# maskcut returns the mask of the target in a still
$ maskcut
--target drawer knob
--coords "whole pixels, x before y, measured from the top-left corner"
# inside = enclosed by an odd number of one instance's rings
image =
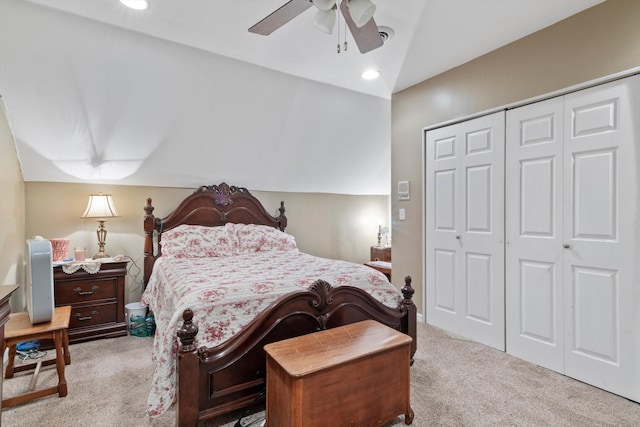
[[[75,316],[78,321],[85,321],[92,320],[94,316],[95,316],[99,313],[96,310],[92,310],[91,315],[92,316],[82,316],[82,314],[80,313],[74,313],[74,318]]]
[[[84,291],[79,287],[77,287],[73,289],[78,295],[83,296],[91,295],[100,288],[98,287],[100,286],[93,285],[90,291]]]

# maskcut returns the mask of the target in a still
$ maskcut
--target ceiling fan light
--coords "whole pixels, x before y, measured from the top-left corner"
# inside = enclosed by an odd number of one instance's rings
[[[148,8],[149,4],[148,0],[120,0],[121,3],[128,7],[132,9],[139,10],[144,10]]]
[[[319,10],[317,11],[313,21],[314,26],[324,32],[332,35],[336,20],[336,13],[334,9],[330,9],[328,10]]]
[[[313,3],[318,9],[323,10],[328,10],[332,9],[335,5],[336,4],[336,0],[312,0]]]
[[[349,11],[352,18],[357,27],[361,27],[365,25],[373,16],[377,7],[369,0],[349,0]]]

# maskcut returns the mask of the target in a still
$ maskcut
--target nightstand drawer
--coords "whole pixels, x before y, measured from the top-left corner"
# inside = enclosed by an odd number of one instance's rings
[[[86,302],[107,299],[115,299],[117,295],[117,278],[108,278],[103,280],[83,281],[72,281],[64,283],[56,283],[55,300],[56,305],[72,305],[81,302]]]
[[[78,328],[99,325],[107,323],[115,323],[117,319],[117,303],[113,303],[99,304],[87,306],[76,307],[72,307],[70,323],[69,328]]]

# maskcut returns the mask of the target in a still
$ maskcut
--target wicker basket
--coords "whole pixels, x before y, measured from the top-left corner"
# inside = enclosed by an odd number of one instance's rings
[[[70,239],[57,238],[55,239],[50,239],[51,245],[52,245],[53,261],[61,261],[68,257],[68,255],[70,244]]]

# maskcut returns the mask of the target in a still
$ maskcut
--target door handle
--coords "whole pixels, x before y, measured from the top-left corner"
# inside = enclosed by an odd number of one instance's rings
[[[570,249],[571,246],[567,243],[565,243],[564,245],[563,243],[563,248],[568,249]]]
[[[456,238],[458,240],[462,239],[461,238],[461,236],[460,235],[456,235],[455,239]]]

